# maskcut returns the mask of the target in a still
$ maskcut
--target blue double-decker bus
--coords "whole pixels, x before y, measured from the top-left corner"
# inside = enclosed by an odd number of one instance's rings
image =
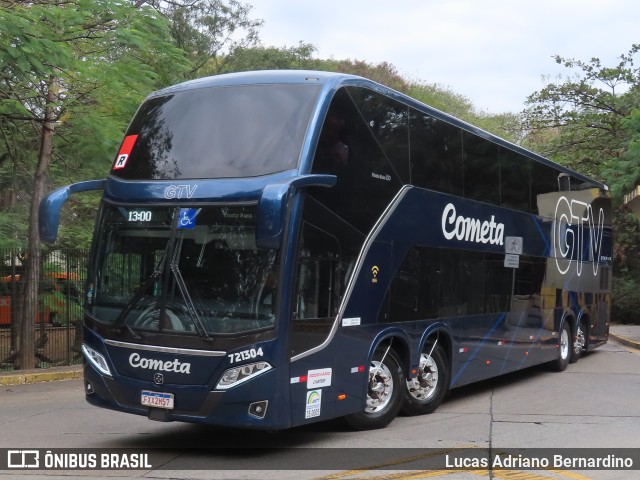
[[[126,132],[107,179],[77,183],[52,192],[41,204],[41,239],[55,242],[60,208],[70,193],[103,189],[87,276],[83,345],[86,400],[91,404],[164,421],[181,421],[260,429],[282,429],[344,416],[355,429],[384,428],[401,410],[412,416],[435,410],[450,389],[547,362],[560,370],[608,340],[612,246],[610,194],[606,186],[374,82],[351,75],[309,71],[275,71],[221,75],[183,83],[151,94],[141,105]]]

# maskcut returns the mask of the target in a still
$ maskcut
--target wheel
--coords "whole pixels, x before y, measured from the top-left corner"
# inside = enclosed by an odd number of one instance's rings
[[[560,334],[558,353],[558,358],[552,363],[556,371],[564,371],[567,367],[569,363],[572,349],[571,342],[572,337],[569,323],[565,319]]]
[[[584,320],[578,324],[575,341],[572,344],[571,354],[570,359],[570,363],[576,363],[581,356],[583,351],[586,347],[586,333],[587,325]]]
[[[397,415],[402,405],[402,396],[401,383],[405,377],[398,356],[394,350],[387,346],[380,346],[374,354],[369,367],[366,403],[363,411],[345,417],[348,424],[356,430],[366,430],[382,428],[388,425]]]
[[[406,386],[404,390],[404,395],[402,409],[405,414],[410,415],[419,415],[433,412],[440,404],[443,400],[448,389],[449,379],[449,370],[446,363],[446,355],[443,348],[438,344],[434,345],[427,345],[421,355],[417,376],[405,382]]]

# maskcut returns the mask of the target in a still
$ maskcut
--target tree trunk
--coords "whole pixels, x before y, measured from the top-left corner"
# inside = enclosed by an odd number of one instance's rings
[[[59,91],[59,82],[57,78],[52,78],[49,82],[45,107],[45,115],[40,138],[40,147],[37,168],[34,176],[33,191],[30,204],[28,247],[24,267],[25,282],[24,287],[24,308],[20,317],[20,347],[18,361],[21,369],[33,369],[36,365],[35,336],[35,324],[39,309],[39,284],[41,259],[40,238],[38,229],[39,213],[39,205],[44,196],[47,185],[49,167],[51,162],[52,145],[56,116],[55,104],[57,100]],[[46,318],[42,314],[40,321],[45,322]]]

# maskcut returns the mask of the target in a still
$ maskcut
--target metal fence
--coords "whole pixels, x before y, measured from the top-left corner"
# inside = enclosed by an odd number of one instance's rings
[[[34,342],[37,368],[78,364],[82,362],[80,349],[82,322],[82,307],[84,283],[88,254],[88,249],[62,249],[42,253],[42,259],[37,307],[26,314],[35,324]],[[0,371],[19,369],[18,356],[20,345],[17,317],[25,307],[25,278],[23,270],[23,263],[25,252],[18,250],[0,249]]]

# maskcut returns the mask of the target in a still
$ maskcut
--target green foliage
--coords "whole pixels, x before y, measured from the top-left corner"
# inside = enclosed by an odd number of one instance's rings
[[[318,69],[321,61],[312,59],[312,57],[316,50],[314,45],[301,42],[295,47],[285,47],[281,48],[271,47],[239,47],[229,54],[219,73],[223,73],[258,70],[303,69]]]
[[[612,158],[603,165],[603,175],[607,180],[612,190],[616,196],[616,200],[620,201],[622,196],[630,192],[640,181],[640,109],[634,108],[628,116],[622,120],[622,126],[625,136],[629,137],[627,149],[619,156]]]
[[[415,83],[410,86],[408,94],[414,98],[439,110],[461,119],[469,121],[476,116],[472,102],[466,97],[451,91],[451,90],[443,88],[436,84],[419,83]]]
[[[448,89],[435,84],[428,84],[418,82],[410,85],[407,93],[412,97],[432,107],[472,124],[500,137],[513,142],[518,142],[522,136],[521,118],[517,115],[506,113],[497,115],[478,112],[471,101],[467,98]]]
[[[621,55],[618,65],[611,67],[603,66],[599,59],[593,58],[588,62],[555,56],[556,62],[570,69],[577,69],[578,73],[564,80],[560,77],[556,82],[552,82],[540,91],[531,95],[528,100],[529,107],[526,113],[526,126],[533,134],[531,138],[542,153],[565,165],[618,187],[625,183],[610,175],[619,170],[620,162],[629,144],[631,131],[623,125],[639,101],[639,72],[634,66],[634,58],[640,47],[634,44],[628,53]],[[552,133],[543,137],[542,142],[535,142],[536,134],[542,131]],[[619,199],[620,191],[614,190],[614,196]]]
[[[638,313],[640,310],[640,297],[639,293],[640,283],[640,275],[626,271],[613,276],[613,300],[611,311],[611,317],[616,323],[629,324],[636,324],[640,323],[640,317]]]
[[[54,181],[49,187],[97,177],[105,177],[123,131],[141,100],[151,91],[176,81],[189,66],[184,53],[173,46],[167,22],[156,10],[147,6],[137,7],[130,2],[119,0],[73,0],[69,2],[42,1],[37,3],[22,1],[0,1],[0,160],[0,197],[6,200],[0,204],[0,245],[23,245],[26,241],[28,215],[25,207],[31,200],[36,179],[43,178],[35,175],[36,166],[42,157],[39,153],[42,128],[47,110],[53,117],[55,130],[49,170]],[[82,208],[74,213],[78,221],[85,224],[95,218],[95,212]],[[73,236],[86,243],[86,236]]]
[[[221,73],[225,70],[227,62],[236,50],[258,46],[258,30],[264,21],[250,18],[252,6],[235,0],[179,0],[174,2],[157,2],[157,9],[170,20],[171,34],[177,47],[187,55],[191,63],[191,69],[184,74],[186,79]]]
[[[327,60],[321,63],[321,67],[325,70],[344,73],[361,76],[367,78],[404,93],[408,93],[409,89],[409,82],[402,77],[398,72],[396,67],[390,63],[384,62],[373,64],[359,60]]]
[[[640,224],[635,216],[619,209],[614,212],[614,252],[612,306],[611,314],[613,321],[620,323],[640,323],[639,309],[640,305],[640,263]]]

